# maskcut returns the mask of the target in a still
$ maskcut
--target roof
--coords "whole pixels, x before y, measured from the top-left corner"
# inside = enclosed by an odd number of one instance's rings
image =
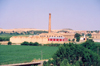
[[[40,33],[42,34],[38,34],[41,35],[75,35],[75,33]]]
[[[51,37],[48,39],[64,39],[66,37]]]

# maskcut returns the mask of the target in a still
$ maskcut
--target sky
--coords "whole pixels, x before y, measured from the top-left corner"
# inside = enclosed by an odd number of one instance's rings
[[[69,28],[75,30],[100,30],[100,0],[0,0],[0,28],[5,29],[23,28],[29,28],[44,29],[48,29],[49,15],[50,12],[51,14],[51,29],[62,29]]]

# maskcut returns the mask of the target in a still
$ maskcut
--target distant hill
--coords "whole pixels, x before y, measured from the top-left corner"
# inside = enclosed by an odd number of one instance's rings
[[[29,32],[27,31],[32,32],[32,35],[34,31],[35,33],[37,31],[41,33],[41,32],[45,31],[47,33],[48,30],[42,29],[29,28],[24,28],[12,29],[1,29],[0,27],[0,34],[1,32],[6,33],[16,33],[14,32],[20,33]],[[64,32],[68,31],[71,32],[69,31],[73,32],[73,30],[69,28],[66,28],[64,29],[52,30],[52,32]]]
[[[61,29],[64,30],[74,30],[69,28],[63,28],[65,29]]]

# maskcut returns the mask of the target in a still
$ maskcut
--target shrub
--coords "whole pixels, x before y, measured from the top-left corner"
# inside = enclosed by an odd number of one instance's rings
[[[21,45],[28,45],[30,44],[26,41],[25,40],[22,44],[21,42]]]
[[[8,44],[9,45],[11,45],[13,43],[9,41]]]
[[[37,42],[33,43],[33,42],[28,43],[30,42],[23,41],[25,42],[21,43],[21,45],[25,45],[34,46],[40,46],[42,45]]]
[[[36,42],[32,45],[35,46],[39,46],[39,44],[40,43]]]
[[[76,39],[72,39],[73,43],[75,40]]]
[[[32,42],[29,43],[30,46],[34,46],[34,43]]]

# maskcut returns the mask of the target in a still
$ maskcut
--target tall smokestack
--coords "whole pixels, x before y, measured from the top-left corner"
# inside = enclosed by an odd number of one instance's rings
[[[48,33],[51,33],[51,13],[49,13],[49,24]]]

